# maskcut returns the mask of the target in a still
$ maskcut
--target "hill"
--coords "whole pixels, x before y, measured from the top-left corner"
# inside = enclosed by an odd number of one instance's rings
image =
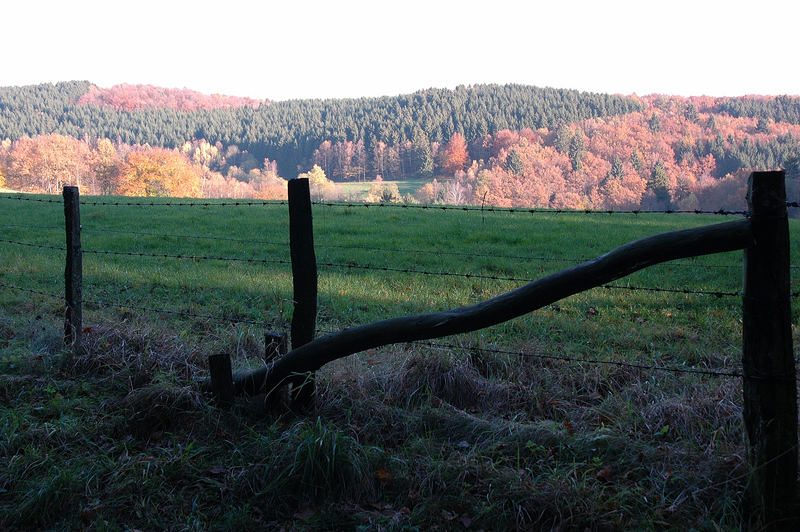
[[[79,181],[93,193],[131,193],[280,198],[284,179],[319,166],[320,194],[328,199],[353,199],[328,182],[417,179],[426,183],[411,196],[378,181],[366,196],[381,201],[413,201],[566,208],[740,209],[744,177],[753,169],[786,168],[791,199],[799,195],[800,98],[753,96],[737,98],[608,95],[516,85],[480,85],[443,89],[429,89],[395,97],[288,101],[257,105],[254,100],[199,96],[195,93],[144,86],[121,86],[102,91],[87,81],[0,89],[0,168],[12,188],[28,191],[53,191],[63,183]],[[172,177],[152,174],[153,186],[126,182],[130,175],[142,174],[128,162],[129,154],[158,148],[174,152],[174,165],[193,168],[178,172],[191,182],[181,186],[167,183]],[[162,161],[168,156],[158,151],[151,156]]]
[[[100,88],[94,85],[89,86],[89,90],[78,99],[77,104],[84,105],[105,106],[117,111],[129,111],[149,109],[169,109],[188,112],[201,110],[226,109],[249,107],[257,108],[266,102],[249,98],[219,95],[207,95],[187,89],[171,89],[158,87],[150,85],[135,85],[123,84],[107,88]]]

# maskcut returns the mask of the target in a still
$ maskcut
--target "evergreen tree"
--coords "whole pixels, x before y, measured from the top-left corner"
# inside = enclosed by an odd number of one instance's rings
[[[568,154],[574,170],[579,172],[582,168],[582,163],[585,151],[585,143],[583,133],[579,131],[570,139]]]
[[[661,160],[658,160],[653,167],[650,178],[647,185],[648,189],[652,192],[657,202],[667,208],[669,207],[670,198],[669,183],[668,175],[665,167]]]
[[[516,149],[512,149],[506,158],[505,165],[506,171],[518,176],[522,176],[524,173],[524,166],[523,161]]]
[[[413,175],[422,178],[428,178],[433,176],[434,164],[431,149],[430,141],[426,133],[420,127],[416,127],[413,134],[412,145],[411,171]]]

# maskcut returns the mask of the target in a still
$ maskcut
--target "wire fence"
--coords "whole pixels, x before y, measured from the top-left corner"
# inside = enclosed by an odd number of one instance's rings
[[[742,378],[742,372],[719,369],[709,369],[681,366],[648,365],[618,360],[607,360],[596,358],[580,358],[526,350],[513,350],[428,341],[414,341],[407,344],[440,350],[477,352],[516,357],[565,362],[574,366],[591,365],[608,365],[646,371],[656,371],[674,374],[691,374],[715,377]],[[84,299],[82,303],[105,309],[114,309],[122,311],[136,310],[156,314],[163,314],[210,321],[266,327],[286,333],[289,329],[288,323],[275,320],[254,320],[243,318],[234,318],[218,315],[204,314],[147,306],[133,305],[127,302],[112,302],[93,299]],[[25,293],[41,295],[59,301],[63,300],[64,295],[46,291],[30,289],[0,282],[0,287]],[[322,329],[317,332],[331,334],[339,331]]]
[[[736,378],[743,377],[740,371],[652,365],[594,358],[580,358],[529,351],[514,351],[426,341],[411,343],[437,349],[477,351],[501,355],[561,361],[571,364],[590,364],[613,365],[642,370],[667,372],[674,374],[698,374],[706,376]],[[748,211],[733,211],[721,209],[713,211],[693,210],[689,211],[671,210],[655,211],[633,210],[614,211],[608,210],[576,210],[396,204],[370,204],[315,202],[316,207],[370,208],[375,207],[428,210],[544,214],[689,214],[706,214],[728,216],[749,216]],[[257,320],[183,311],[119,301],[114,302],[97,299],[84,299],[82,303],[105,309],[131,310],[218,322],[237,323],[288,330],[286,322],[275,320]],[[487,254],[404,248],[379,248],[357,245],[317,244],[319,248],[346,249],[385,253],[424,254],[483,259],[508,259],[531,262],[535,261],[569,263],[585,262],[586,258]],[[354,269],[405,274],[528,283],[531,279],[520,277],[393,267],[350,262],[342,263],[322,261],[317,266],[350,270]],[[291,260],[184,254],[150,253],[138,251],[83,249],[86,254],[200,261],[214,261],[290,265]],[[126,230],[87,226],[83,231],[161,238],[224,241],[239,244],[265,245],[288,248],[288,242],[220,236]],[[155,202],[151,201],[83,201],[80,205],[111,207],[147,207],[152,206],[193,207],[286,206],[286,201]],[[600,286],[605,289],[725,297],[742,297],[740,292],[607,284]],[[1,288],[62,300],[65,295],[0,282]],[[0,238],[0,243],[65,252],[66,247]],[[700,264],[694,262],[673,262],[672,266],[691,268],[708,268],[731,269],[741,267],[732,265]],[[62,204],[60,199],[0,195],[0,199]],[[5,227],[31,230],[64,230],[63,226],[19,224],[4,224]],[[798,202],[787,202],[788,208],[798,208]],[[792,299],[800,297],[799,290],[791,294]],[[800,267],[792,264],[792,270]]]
[[[349,270],[360,270],[397,273],[427,276],[454,277],[475,280],[506,281],[510,282],[527,283],[534,279],[529,278],[483,274],[423,270],[412,268],[400,268],[363,264],[359,264],[351,261],[347,263],[317,262],[318,266]],[[82,249],[84,254],[182,260],[236,262],[252,264],[268,264],[291,265],[291,260],[215,256],[203,255],[155,253],[124,251]],[[717,290],[697,290],[685,288],[670,288],[629,285],[605,284],[601,288],[612,290],[624,290],[634,292],[643,292],[666,293],[720,297],[740,297],[742,292],[737,292]],[[0,239],[0,243],[5,243],[36,248],[65,251],[66,247]]]
[[[730,210],[721,208],[716,210],[690,209],[665,209],[661,210],[641,209],[557,209],[522,207],[510,207],[459,205],[402,203],[334,202],[318,201],[311,204],[318,207],[362,208],[416,209],[420,210],[495,213],[560,214],[612,215],[617,214],[685,214],[731,216],[746,216],[750,213],[745,210]],[[230,207],[253,206],[288,206],[287,200],[190,201],[160,201],[82,200],[80,205],[87,206],[166,207]],[[6,195],[0,197],[4,199],[50,203],[61,203],[60,199],[46,198],[36,198],[20,195]],[[787,202],[787,206],[793,207],[797,206],[796,202]]]

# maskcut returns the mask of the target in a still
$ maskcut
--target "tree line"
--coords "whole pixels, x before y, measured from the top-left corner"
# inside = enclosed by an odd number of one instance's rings
[[[625,113],[641,108],[638,101],[625,97],[519,85],[488,85],[462,86],[455,89],[431,89],[394,97],[282,101],[259,106],[247,105],[187,112],[172,108],[127,110],[107,105],[78,103],[89,93],[96,94],[90,101],[102,101],[93,85],[85,81],[0,88],[0,137],[15,140],[22,137],[56,133],[69,136],[113,139],[123,143],[178,148],[187,140],[204,139],[212,144],[235,145],[259,158],[276,161],[281,172],[288,175],[304,167],[313,153],[324,140],[362,142],[369,152],[379,141],[392,146],[411,140],[420,132],[431,142],[446,142],[455,131],[472,140],[505,129],[539,128],[599,116]]]
[[[790,198],[797,193],[799,179],[800,99],[787,97],[718,98],[653,96],[625,98],[511,85],[460,87],[452,91],[432,89],[404,96],[350,100],[309,100],[255,104],[245,99],[229,102],[226,108],[189,111],[150,108],[126,111],[104,102],[122,101],[134,106],[124,89],[115,88],[112,99],[87,82],[0,89],[0,178],[17,190],[53,191],[66,182],[81,181],[91,193],[276,198],[285,196],[285,179],[302,174],[311,178],[316,195],[330,199],[346,199],[335,183],[355,180],[373,182],[367,198],[377,201],[436,202],[560,208],[669,208],[694,209],[741,208],[745,177],[751,170],[784,167],[789,175]],[[195,96],[138,88],[152,107],[160,101],[185,102]],[[413,177],[429,180],[415,193],[402,198],[391,181]],[[269,133],[260,144],[248,137],[251,125]],[[191,123],[200,129],[182,136],[174,125]],[[104,128],[117,131],[116,135],[93,135]],[[90,93],[95,104],[79,104]],[[228,131],[220,139],[214,127]],[[154,142],[139,142],[155,134]]]

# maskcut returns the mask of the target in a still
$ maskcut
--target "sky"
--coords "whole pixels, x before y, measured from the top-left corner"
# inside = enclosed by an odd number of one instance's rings
[[[619,0],[524,0],[356,0],[226,0],[218,2],[173,0],[102,1],[90,0],[6,0],[0,13],[0,87],[86,79],[103,88],[123,83],[192,89],[206,94],[222,94],[273,100],[375,96],[405,94],[431,87],[443,88],[486,83],[512,83],[606,93],[735,96],[750,94],[800,94],[800,71],[798,67],[800,2],[789,0],[761,0],[754,2],[703,0],[639,1]]]

